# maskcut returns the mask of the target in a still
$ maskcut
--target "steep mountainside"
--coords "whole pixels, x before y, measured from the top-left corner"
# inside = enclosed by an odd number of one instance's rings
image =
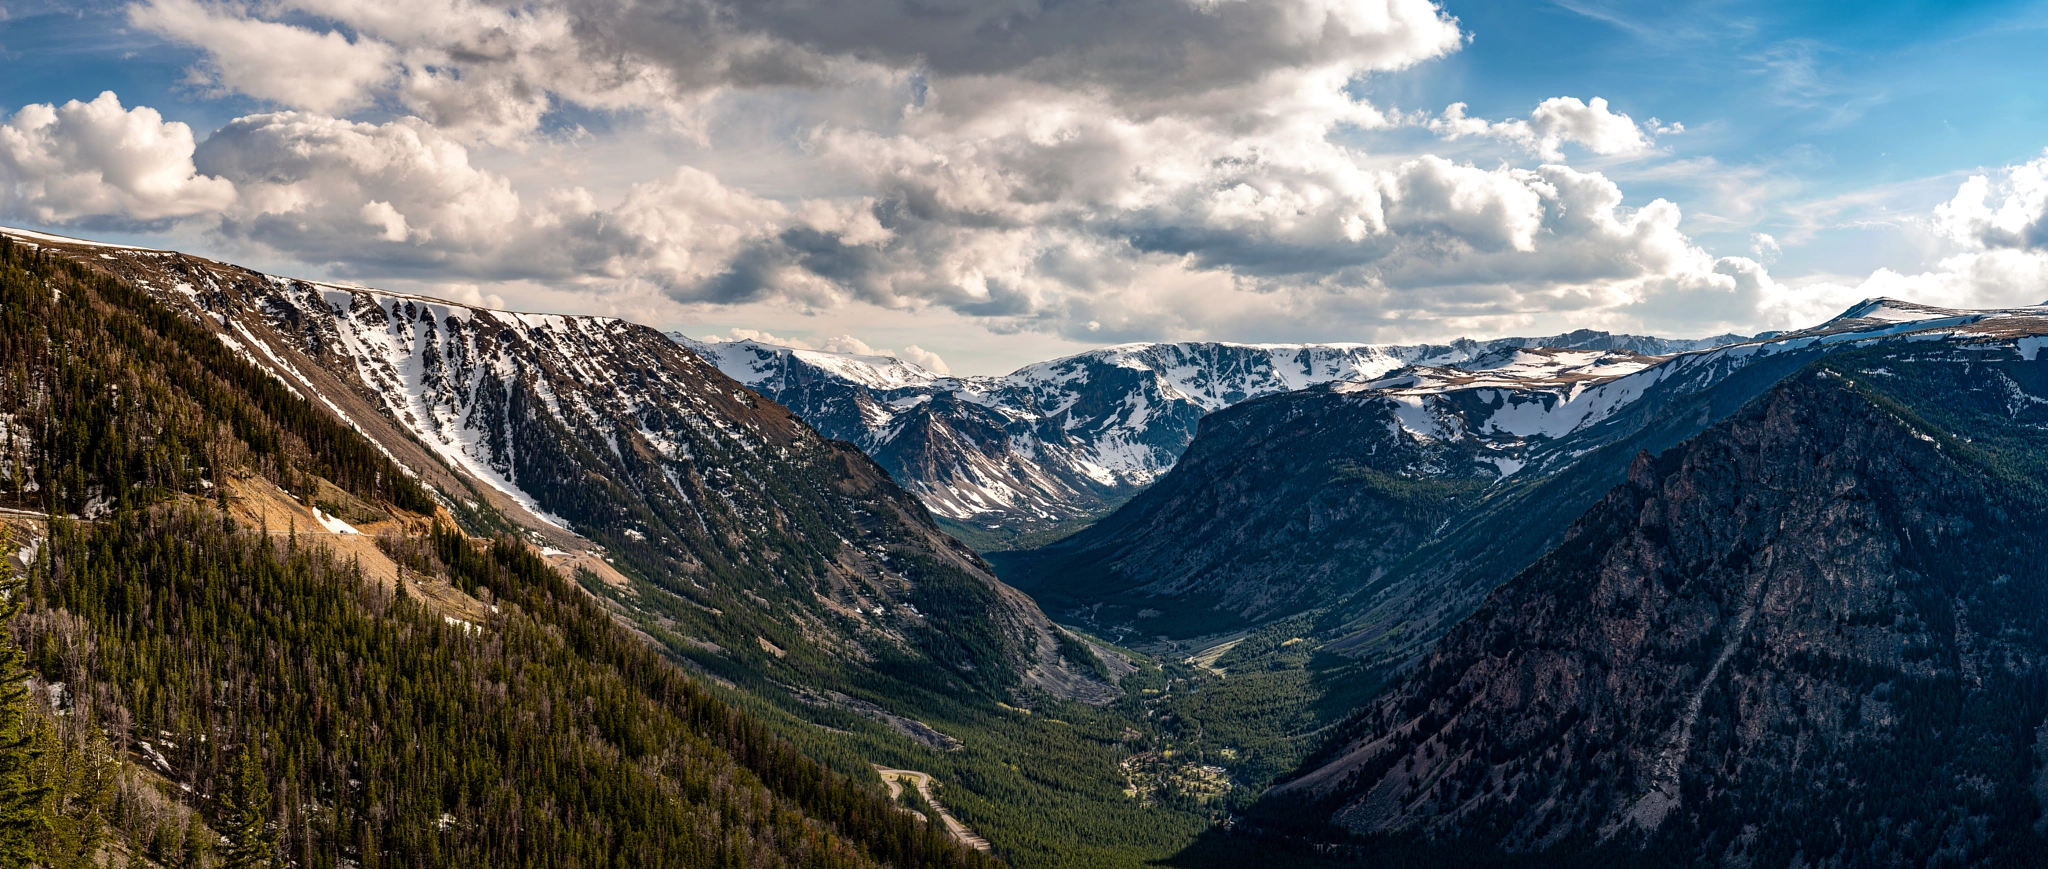
[[[840,756],[831,770],[706,691],[516,537],[480,540],[456,530],[448,511],[372,443],[189,318],[106,273],[0,238],[0,535],[9,538],[0,572],[10,622],[0,657],[0,794],[10,866],[298,866],[314,869],[409,866],[968,867],[995,864],[886,802],[871,771]],[[12,671],[15,643],[27,649],[28,681]]]
[[[1886,344],[1822,359],[1728,420],[1656,458],[1639,453],[1624,480],[1571,528],[1560,546],[1489,597],[1477,613],[1448,634],[1416,672],[1347,724],[1308,772],[1276,793],[1274,808],[1293,814],[1306,805],[1416,865],[1470,865],[1476,851],[1442,851],[1430,845],[1547,853],[1553,863],[1596,849],[1651,865],[1780,866],[2040,865],[2048,790],[2048,579],[2039,529],[2048,516],[2048,361],[2041,358],[2048,318],[2034,315],[1963,330],[1943,341]]]
[[[1072,655],[1062,656],[1056,631],[1028,598],[999,583],[973,553],[937,529],[922,506],[858,450],[820,436],[784,408],[759,397],[658,332],[615,319],[510,313],[379,291],[295,281],[177,254],[42,239],[33,243],[123,277],[207,329],[286,385],[368,437],[383,453],[434,491],[470,528],[519,531],[672,650],[726,679],[772,693],[836,692],[885,707],[917,709],[920,696],[991,703],[1027,686],[1099,701],[1115,693]]]
[[[791,349],[749,342],[711,343],[671,335],[712,361],[730,376],[786,405],[826,435],[858,444],[940,516],[986,530],[1018,534],[1101,513],[1156,479],[1179,459],[1204,415],[1250,399],[1337,381],[1369,381],[1410,366],[1473,364],[1490,367],[1519,348],[1535,346],[1585,350],[1664,354],[1740,341],[1739,335],[1684,341],[1582,331],[1560,336],[1453,342],[1445,345],[1250,345],[1211,343],[1131,344],[1035,364],[1001,377],[946,378],[890,357],[866,357]]]
[[[1953,312],[1879,300],[1812,330],[1663,358],[1618,354],[1512,348],[1457,367],[1415,367],[1368,383],[1339,383],[1245,403],[1209,417],[1182,463],[1153,487],[1089,529],[1042,549],[996,555],[1006,578],[1033,593],[1050,611],[1090,623],[1111,636],[1188,638],[1243,629],[1298,613],[1313,612],[1330,649],[1390,666],[1410,660],[1472,610],[1488,591],[1550,549],[1569,524],[1621,479],[1637,450],[1661,450],[1703,430],[1816,357],[1911,333],[1923,337],[1985,321],[2002,323],[2027,312]]]

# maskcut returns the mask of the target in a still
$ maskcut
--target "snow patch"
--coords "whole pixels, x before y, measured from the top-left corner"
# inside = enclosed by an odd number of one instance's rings
[[[339,535],[360,535],[361,532],[346,522],[339,518],[325,513],[317,507],[313,507],[312,512],[314,517],[328,533]]]

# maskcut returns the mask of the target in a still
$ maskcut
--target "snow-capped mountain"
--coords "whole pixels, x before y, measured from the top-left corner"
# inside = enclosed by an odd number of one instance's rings
[[[1248,400],[1331,382],[1368,382],[1401,371],[1461,366],[1509,377],[1592,364],[1592,358],[1618,352],[1619,366],[1643,354],[1664,355],[1739,341],[1739,335],[1679,341],[1581,330],[1567,335],[1412,345],[1168,343],[1125,344],[1027,366],[1002,377],[945,377],[892,357],[839,354],[756,343],[700,341],[671,333],[727,374],[789,407],[826,435],[850,441],[869,453],[941,517],[1021,532],[1100,512],[1158,478],[1178,461],[1204,415]],[[1553,348],[1579,355],[1555,356],[1525,348]]]
[[[1620,479],[1636,452],[1663,450],[1703,430],[1814,360],[1873,344],[1923,342],[1935,353],[1993,352],[2030,360],[2048,343],[2048,308],[1957,312],[1878,298],[1815,328],[1660,358],[1616,351],[1503,348],[1455,366],[1418,365],[1366,382],[1338,382],[1243,403],[1208,416],[1180,462],[1161,481],[1085,531],[1043,549],[1000,555],[1003,574],[1056,614],[1089,620],[1112,635],[1183,638],[1236,630],[1311,609],[1328,608],[1348,614],[1343,650],[1405,661],[1469,611],[1482,595],[1554,545],[1559,534]]]
[[[1105,699],[1115,691],[1060,655],[1054,628],[1029,599],[999,582],[974,553],[937,529],[917,502],[863,454],[816,431],[655,330],[613,318],[514,313],[413,295],[272,276],[180,254],[87,243],[8,230],[16,239],[105,272],[154,296],[359,432],[441,497],[455,519],[476,533],[516,531],[567,572],[579,573],[673,651],[716,672],[883,698],[905,690],[899,678],[937,689],[980,690],[1002,698],[1021,681],[1084,700]],[[887,659],[887,675],[869,664]]]

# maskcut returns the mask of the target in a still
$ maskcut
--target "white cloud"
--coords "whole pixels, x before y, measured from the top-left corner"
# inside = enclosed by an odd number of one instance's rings
[[[1604,156],[1638,155],[1650,151],[1651,143],[1643,130],[1628,115],[1609,112],[1607,99],[1595,97],[1588,103],[1573,97],[1554,97],[1540,103],[1527,121],[1513,120],[1493,123],[1465,116],[1467,104],[1455,103],[1446,108],[1442,115],[1428,122],[1429,128],[1450,140],[1470,136],[1484,136],[1518,144],[1549,161],[1563,161],[1562,146],[1567,143],[1577,144],[1592,153]],[[1651,128],[1657,132],[1683,132],[1682,124],[1659,128],[1653,118]]]
[[[0,213],[44,223],[62,223],[93,218],[148,222],[215,212],[228,207],[236,200],[234,186],[226,180],[199,174],[193,165],[193,134],[185,123],[164,121],[157,111],[145,106],[126,111],[115,94],[107,91],[89,103],[73,100],[61,106],[38,104],[26,105],[0,126]]]
[[[1751,240],[1751,251],[1759,261],[1767,263],[1774,261],[1781,255],[1782,249],[1777,239],[1771,233],[1752,233]]]
[[[894,350],[875,348],[863,341],[850,335],[841,335],[828,338],[814,345],[814,349],[835,353],[866,356],[894,356]]]
[[[196,150],[195,161],[205,172],[233,181],[242,193],[241,206],[226,214],[221,228],[227,235],[255,240],[319,263],[397,256],[440,260],[464,254],[490,255],[534,226],[518,195],[505,179],[471,165],[467,149],[425,123],[410,119],[381,124],[358,123],[306,112],[282,112],[241,117],[214,134]],[[402,247],[415,253],[393,253]]]
[[[907,345],[901,357],[904,360],[940,375],[950,375],[951,371],[948,365],[940,355],[934,352],[926,350],[916,345]]]
[[[1765,319],[1781,327],[1807,324],[1834,314],[1862,299],[1887,296],[1946,307],[1979,308],[2030,306],[2048,301],[2048,154],[2022,164],[1971,177],[1959,184],[1953,196],[1935,206],[1924,221],[1955,246],[1929,268],[1913,273],[1882,267],[1866,277],[1825,277],[1772,293],[1759,306]]]
[[[960,2],[930,3],[907,0],[710,0],[654,5],[614,0],[585,0],[566,5],[586,39],[616,54],[655,57],[689,80],[715,61],[724,80],[744,85],[811,81],[826,73],[815,58],[856,57],[898,69],[922,69],[935,80],[1006,79],[1095,92],[1128,105],[1174,106],[1184,113],[1200,96],[1257,84],[1285,71],[1341,69],[1347,76],[1400,69],[1456,49],[1460,36],[1456,22],[1427,0],[1219,0],[1126,0],[1118,3]],[[745,37],[777,44],[778,63],[769,63]],[[707,36],[731,44],[705,50]]]
[[[408,224],[404,216],[388,203],[380,200],[373,200],[362,207],[360,213],[364,222],[381,230],[380,238],[385,241],[398,242],[405,241],[410,234]]]
[[[1610,157],[1656,156],[1651,137],[1683,129],[1654,119],[1642,126],[1601,99],[1550,98],[1514,121],[1468,119],[1458,103],[1427,124],[1447,139],[1471,139],[1452,157],[1377,148],[1381,130],[1417,121],[1356,97],[1361,77],[1396,71],[1458,48],[1457,22],[1423,0],[1133,0],[1119,4],[856,2],[545,0],[510,9],[464,0],[279,0],[248,6],[197,0],[153,0],[132,10],[137,23],[201,48],[207,83],[303,110],[257,113],[231,122],[194,150],[189,130],[162,149],[189,189],[170,206],[119,202],[40,217],[204,215],[200,228],[359,279],[438,281],[479,299],[517,284],[691,311],[780,308],[795,317],[856,307],[969,320],[997,333],[1034,331],[1086,341],[1196,337],[1260,339],[1441,337],[1582,326],[1703,332],[1748,327],[1834,290],[1784,287],[1764,269],[1776,248],[1756,239],[1752,258],[1712,256],[1681,231],[1678,205],[1662,200],[1630,208],[1609,176],[1559,165],[1566,150]],[[2042,212],[2017,173],[1944,206],[1957,238],[1977,239],[1982,281],[2019,280],[2025,264],[1991,255],[2021,245]],[[594,167],[583,144],[594,135],[615,153],[654,155]],[[806,346],[885,354],[847,335]],[[942,371],[945,361],[912,344],[903,358]]]
[[[2048,155],[2023,164],[2006,168],[1995,175],[1974,175],[1961,185],[1955,196],[1935,209],[1935,219],[1940,229],[1951,238],[1973,249],[2018,248],[2032,250],[2048,250]]]
[[[337,114],[385,97],[457,136],[511,146],[561,104],[660,114],[700,135],[704,102],[728,91],[822,88],[916,78],[918,86],[1033,85],[1090,93],[1131,114],[1241,115],[1246,97],[1311,78],[1333,89],[1367,73],[1398,70],[1458,48],[1458,24],[1428,0],[1273,0],[1269,2],[1134,0],[1115,4],[949,3],[943,10],[903,0],[819,3],[808,0],[683,0],[654,4],[623,0],[545,0],[511,9],[472,0],[284,0],[250,5],[214,0],[146,0],[129,8],[134,24],[202,49],[196,80],[287,106]]]
[[[184,159],[238,197],[221,211],[216,232],[359,276],[390,274],[471,281],[652,282],[678,303],[719,305],[771,301],[824,311],[859,301],[892,308],[947,307],[1005,329],[1037,329],[1094,339],[1231,334],[1259,304],[1296,317],[1373,330],[1397,321],[1412,327],[1506,324],[1535,312],[1649,305],[1661,293],[1740,283],[1677,231],[1678,211],[1667,202],[1624,210],[1619,189],[1604,177],[1560,167],[1487,169],[1427,156],[1383,169],[1330,140],[1324,94],[1300,91],[1261,108],[1293,119],[1256,136],[1211,119],[1168,116],[1137,122],[1104,111],[1097,98],[1034,92],[971,117],[912,118],[897,136],[826,127],[809,143],[820,162],[845,168],[869,194],[778,203],[686,166],[606,200],[578,187],[522,192],[505,176],[476,165],[468,146],[419,118],[365,124],[302,111],[253,115],[233,121]]]
[[[395,50],[383,43],[361,38],[352,41],[336,31],[319,32],[306,28],[249,17],[244,7],[223,4],[208,5],[192,0],[153,0],[129,7],[130,22],[137,26],[202,48],[206,59],[193,71],[195,83],[224,91],[238,92],[285,106],[333,114],[362,107],[372,101],[374,88],[394,78]]]

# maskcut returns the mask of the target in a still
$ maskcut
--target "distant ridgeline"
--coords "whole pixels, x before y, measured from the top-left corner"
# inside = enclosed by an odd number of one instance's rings
[[[1369,382],[1410,366],[1474,364],[1526,346],[1660,355],[1741,341],[1741,336],[1678,340],[1583,331],[1541,338],[1463,339],[1443,344],[1235,344],[1208,342],[1126,344],[1029,365],[1001,377],[946,377],[894,358],[794,349],[751,341],[711,342],[670,334],[731,376],[790,408],[825,435],[857,444],[914,493],[957,535],[986,549],[1015,548],[1084,523],[1123,502],[1176,464],[1205,415],[1248,400],[1332,382]]]
[[[0,691],[0,865],[237,867],[982,866],[996,863],[890,803],[863,762],[842,756],[818,761],[686,678],[658,649],[543,556],[517,516],[605,509],[640,512],[644,536],[678,533],[648,502],[621,496],[599,508],[573,463],[526,515],[513,496],[460,480],[461,459],[435,462],[423,438],[399,437],[358,391],[313,389],[319,373],[281,360],[245,324],[223,317],[207,327],[82,252],[0,238],[0,499],[9,533],[10,645],[27,655],[0,658],[0,678],[14,659],[31,675],[23,689]],[[817,463],[785,484],[860,490],[844,464]],[[743,550],[790,565],[834,556],[794,546]],[[733,514],[764,526],[784,521],[763,507],[733,502]],[[996,672],[999,653],[968,634],[959,642]],[[804,445],[771,439],[754,450],[803,456]],[[544,427],[561,423],[529,407],[519,418]],[[617,561],[635,557],[630,536],[618,535]],[[905,556],[905,571],[951,569]],[[498,401],[532,400],[496,382]],[[687,550],[716,572],[710,548]],[[515,449],[539,442],[506,432]],[[867,528],[901,528],[877,515]],[[584,567],[585,584],[610,582]]]

